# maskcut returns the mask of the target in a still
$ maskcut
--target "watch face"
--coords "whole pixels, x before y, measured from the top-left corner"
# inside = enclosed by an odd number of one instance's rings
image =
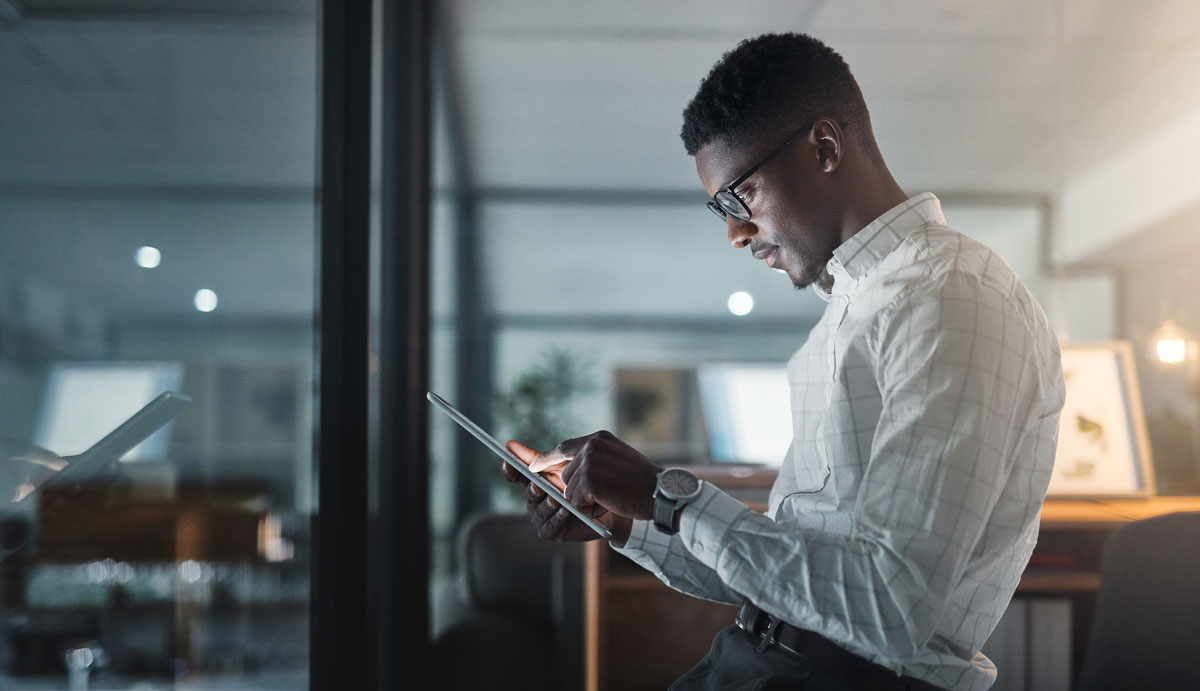
[[[668,469],[661,474],[659,483],[664,493],[669,497],[675,499],[690,497],[698,491],[700,486],[698,478],[686,471],[678,469]]]

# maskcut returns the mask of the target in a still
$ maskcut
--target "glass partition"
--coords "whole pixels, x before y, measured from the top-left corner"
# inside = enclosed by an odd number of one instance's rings
[[[0,25],[0,132],[0,492],[0,689],[164,688],[299,689],[308,687],[310,567],[314,464],[317,78],[318,35],[315,2],[106,3],[34,9]],[[138,448],[90,449],[158,395],[171,390],[191,400]]]

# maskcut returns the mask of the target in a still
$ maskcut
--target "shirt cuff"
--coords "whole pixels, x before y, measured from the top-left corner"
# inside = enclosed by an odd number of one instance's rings
[[[754,513],[746,505],[725,493],[707,481],[701,489],[701,494],[681,511],[679,536],[684,546],[700,561],[715,571],[724,542],[725,535],[735,522],[747,514]]]
[[[668,553],[672,537],[664,534],[654,527],[651,521],[643,520],[633,520],[630,534],[624,545],[620,547],[613,546],[613,549],[623,553],[629,552],[644,553],[654,558],[655,562],[661,564]]]

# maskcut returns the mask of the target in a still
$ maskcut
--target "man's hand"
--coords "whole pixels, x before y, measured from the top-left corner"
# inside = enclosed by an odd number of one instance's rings
[[[623,545],[634,519],[650,519],[653,513],[653,493],[660,469],[637,451],[610,433],[601,431],[587,436],[565,441],[549,452],[540,455],[520,443],[510,442],[509,448],[530,466],[535,472],[560,474],[566,485],[565,497],[577,507],[598,516],[615,516],[613,544]],[[544,539],[576,539],[572,524],[581,524],[564,509],[555,510],[558,504],[531,486],[526,493],[531,519]],[[517,472],[507,469],[510,479]]]
[[[541,539],[557,541],[587,541],[599,538],[598,534],[531,482],[505,462],[503,469],[508,480],[524,486],[528,512],[532,523]],[[631,519],[610,512],[597,505],[586,508],[580,507],[613,533],[612,542],[617,545],[624,544],[632,525]],[[506,446],[515,455],[527,464],[532,463],[544,455],[517,441],[509,441]],[[540,473],[558,488],[566,487],[563,479],[556,469]]]
[[[51,476],[66,466],[67,461],[51,451],[22,440],[0,437],[0,504],[18,501]]]
[[[50,451],[25,441],[0,436],[0,514],[6,509],[28,511],[31,521],[35,510],[40,512],[39,544],[72,546],[86,541],[95,535],[96,517],[102,509],[105,497],[104,488],[114,482],[120,475],[119,466],[115,461],[109,471],[99,473],[86,481],[53,490],[34,500],[29,498],[23,503],[18,503],[37,487],[68,465],[71,457],[63,458]],[[0,550],[16,548],[20,545],[0,545]]]
[[[661,469],[636,450],[609,432],[601,431],[582,437],[562,442],[555,449],[540,456],[530,464],[530,469],[536,472],[560,472],[567,486],[565,497],[578,507],[599,506],[609,511],[635,519],[650,520],[653,515],[653,494]]]

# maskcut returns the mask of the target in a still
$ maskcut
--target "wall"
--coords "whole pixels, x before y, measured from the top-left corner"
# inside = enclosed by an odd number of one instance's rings
[[[1122,266],[1122,320],[1121,337],[1132,340],[1160,492],[1171,494],[1200,494],[1200,384],[1194,350],[1190,364],[1165,366],[1152,354],[1152,333],[1167,319],[1172,319],[1195,338],[1200,332],[1200,275],[1194,269],[1196,252],[1183,252]],[[1196,232],[1192,229],[1179,228],[1180,232]]]

